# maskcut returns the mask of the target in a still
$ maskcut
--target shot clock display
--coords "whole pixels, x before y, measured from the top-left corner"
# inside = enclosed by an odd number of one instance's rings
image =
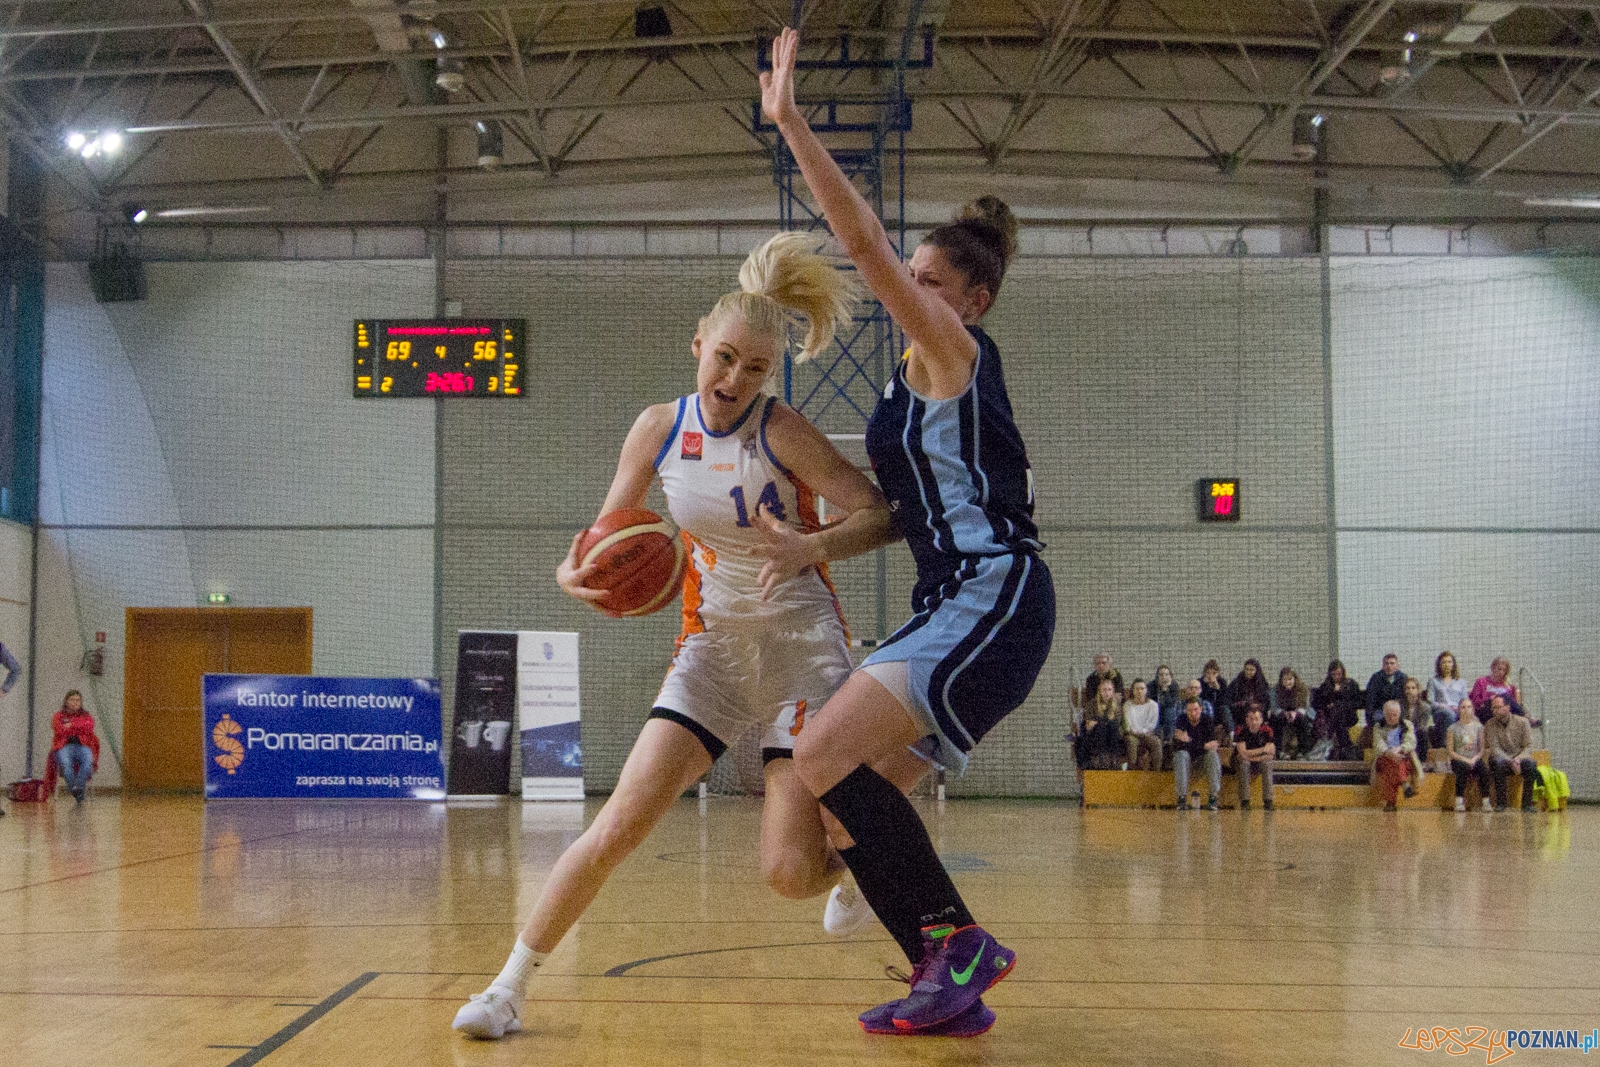
[[[1240,522],[1240,484],[1238,478],[1201,478],[1196,483],[1198,518],[1200,522]]]
[[[525,319],[442,319],[438,320],[358,320],[354,325],[353,389],[355,398],[455,396],[520,397],[523,393]]]

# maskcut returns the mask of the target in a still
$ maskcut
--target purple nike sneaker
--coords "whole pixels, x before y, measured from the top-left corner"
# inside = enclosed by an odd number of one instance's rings
[[[921,1031],[956,1019],[978,1003],[982,994],[1010,973],[1015,964],[1015,954],[1002,946],[978,925],[957,929],[948,925],[924,928],[925,955],[909,994],[894,1013],[893,1024],[902,1030]]]
[[[979,999],[959,1015],[942,1023],[919,1029],[908,1029],[895,1025],[894,1013],[903,1001],[890,1002],[869,1010],[860,1016],[861,1027],[868,1034],[908,1036],[947,1037],[975,1037],[986,1033],[994,1024],[997,1015]]]

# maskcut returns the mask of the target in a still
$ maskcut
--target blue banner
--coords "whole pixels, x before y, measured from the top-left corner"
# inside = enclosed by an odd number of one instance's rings
[[[389,679],[207,674],[203,677],[206,787],[207,798],[282,797],[441,799],[446,796],[440,683],[434,679]]]

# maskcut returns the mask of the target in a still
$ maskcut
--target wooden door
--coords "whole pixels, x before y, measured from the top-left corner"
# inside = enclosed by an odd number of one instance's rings
[[[200,791],[204,783],[204,749],[202,731],[201,676],[206,673],[310,674],[312,663],[312,614],[310,608],[196,608],[190,609],[128,608],[126,614],[124,719],[125,789]]]

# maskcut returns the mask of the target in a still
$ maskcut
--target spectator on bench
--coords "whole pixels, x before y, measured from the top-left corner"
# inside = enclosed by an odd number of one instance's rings
[[[1189,774],[1192,760],[1200,762],[1207,777],[1208,789],[1207,809],[1216,810],[1221,781],[1218,729],[1214,715],[1204,708],[1204,703],[1198,695],[1187,698],[1184,711],[1177,722],[1174,733],[1174,754],[1173,761],[1178,810],[1189,810]]]
[[[1133,682],[1123,709],[1127,766],[1131,769],[1160,770],[1162,766],[1162,742],[1159,734],[1160,724],[1160,709],[1158,703],[1147,696],[1147,685],[1142,678]],[[1141,768],[1141,758],[1146,764]]]
[[[1324,740],[1329,744],[1328,758],[1336,760],[1354,760],[1363,758],[1349,735],[1349,730],[1359,724],[1362,692],[1358,685],[1348,677],[1345,666],[1340,660],[1334,659],[1330,663],[1324,680],[1312,694],[1311,705],[1316,713],[1316,728],[1320,749]]]
[[[1308,709],[1308,689],[1292,668],[1286,666],[1281,669],[1278,684],[1274,687],[1272,697],[1272,712],[1269,719],[1278,748],[1278,759],[1305,759],[1314,745],[1314,723]]]
[[[1525,715],[1519,687],[1510,681],[1511,663],[1505,656],[1498,656],[1491,663],[1490,674],[1477,678],[1469,694],[1480,720],[1486,724],[1490,721],[1492,701],[1497,696],[1505,699],[1511,712],[1519,716]]]
[[[1383,657],[1381,668],[1370,676],[1365,692],[1365,725],[1374,727],[1382,716],[1382,706],[1391,700],[1401,701],[1407,676],[1400,671],[1398,656],[1392,652]]]
[[[1232,724],[1228,717],[1228,711],[1225,699],[1227,684],[1217,660],[1211,659],[1206,662],[1202,670],[1200,695],[1209,705],[1219,724],[1223,724],[1231,737]]]
[[[1264,720],[1261,705],[1252,702],[1243,706],[1243,724],[1238,729],[1233,740],[1234,771],[1238,782],[1240,810],[1250,810],[1249,792],[1252,769],[1260,774],[1263,810],[1271,810],[1273,806],[1272,762],[1276,752],[1273,729]]]
[[[1124,752],[1123,734],[1125,725],[1122,712],[1122,702],[1111,679],[1106,677],[1099,684],[1098,692],[1085,702],[1082,723],[1077,740],[1079,768],[1086,770],[1113,770],[1121,763]]]
[[[1155,683],[1151,690],[1150,694],[1157,702],[1159,709],[1159,735],[1169,757],[1173,730],[1181,710],[1182,693],[1169,666],[1164,664],[1158,667]]]
[[[1252,658],[1247,659],[1242,669],[1226,687],[1224,701],[1227,707],[1223,714],[1223,721],[1228,725],[1230,745],[1235,728],[1243,723],[1245,706],[1254,703],[1264,709],[1270,705],[1270,688],[1258,659]]]
[[[1448,729],[1445,746],[1450,758],[1455,781],[1455,811],[1465,811],[1465,789],[1469,777],[1477,777],[1483,811],[1491,811],[1490,774],[1483,746],[1483,727],[1476,716],[1470,698],[1463,697],[1458,705],[1459,717]]]
[[[1093,670],[1083,683],[1082,698],[1085,705],[1092,701],[1099,692],[1102,681],[1109,680],[1113,683],[1115,692],[1120,698],[1126,690],[1120,671],[1113,667],[1111,654],[1107,652],[1098,652],[1093,657]]]
[[[1460,678],[1458,665],[1453,653],[1447,650],[1440,653],[1435,662],[1435,673],[1426,686],[1425,697],[1434,709],[1434,722],[1436,734],[1436,744],[1444,744],[1442,738],[1449,725],[1455,721],[1460,702],[1469,696],[1468,686]]]
[[[1407,677],[1401,698],[1402,718],[1412,723],[1417,739],[1417,756],[1425,767],[1428,761],[1430,749],[1439,745],[1432,740],[1434,721],[1433,708],[1423,697],[1421,684],[1417,679]]]
[[[1373,728],[1373,748],[1375,755],[1372,771],[1373,784],[1379,789],[1386,811],[1393,811],[1397,808],[1396,795],[1403,784],[1406,797],[1414,796],[1422,771],[1415,754],[1416,744],[1415,730],[1411,723],[1402,718],[1400,702],[1392,699],[1383,705],[1382,718]]]
[[[1504,696],[1495,696],[1491,702],[1492,719],[1484,726],[1484,745],[1493,782],[1495,811],[1505,811],[1508,805],[1508,776],[1513,773],[1521,774],[1522,782],[1522,811],[1536,811],[1533,786],[1539,779],[1537,766],[1532,757],[1532,730],[1527,718],[1513,714],[1510,704]]]

